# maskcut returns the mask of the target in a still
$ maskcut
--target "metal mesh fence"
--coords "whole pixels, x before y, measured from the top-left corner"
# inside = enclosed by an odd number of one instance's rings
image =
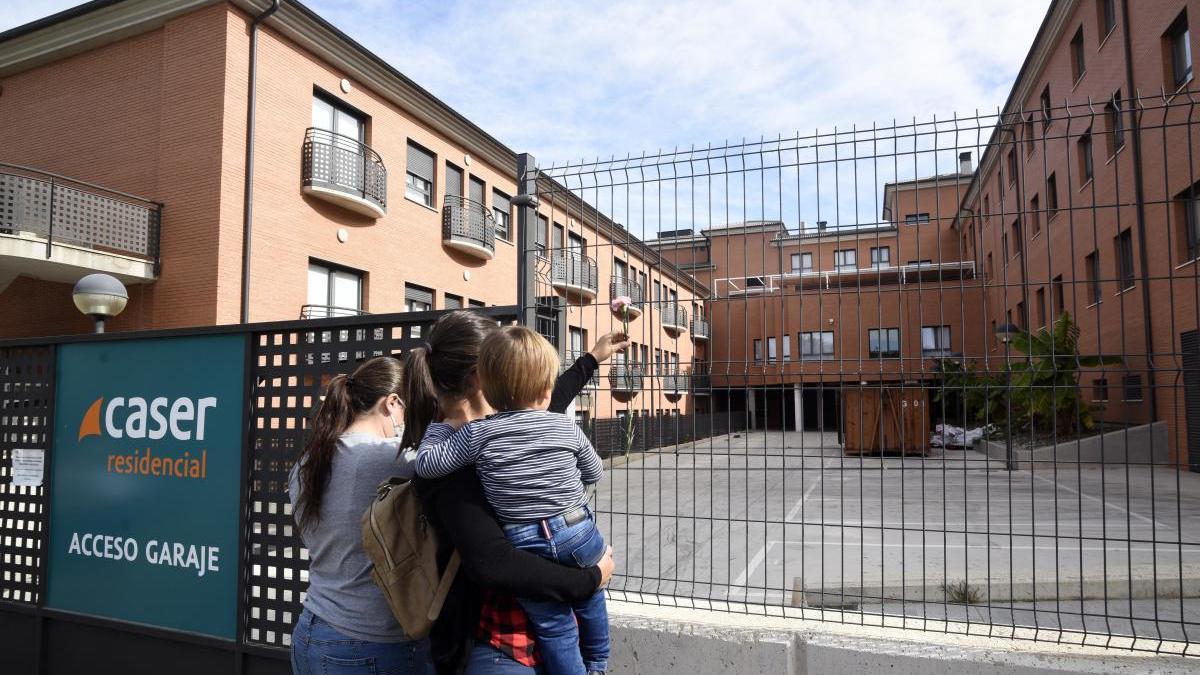
[[[601,526],[619,556],[612,598],[845,622],[1195,654],[1200,589],[1200,428],[1189,411],[1200,412],[1200,275],[1200,180],[1195,103],[1186,92],[1172,98],[1134,99],[827,130],[543,167],[535,173],[536,197],[521,216],[538,231],[528,249],[541,332],[576,353],[602,332],[627,329],[635,345],[602,369],[598,389],[576,410],[581,423],[608,430],[611,465],[597,495]],[[677,419],[689,429],[661,443],[643,437],[644,420]],[[611,306],[624,297],[631,311]]]

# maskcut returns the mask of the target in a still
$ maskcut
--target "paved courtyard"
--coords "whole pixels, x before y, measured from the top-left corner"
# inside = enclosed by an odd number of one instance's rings
[[[723,436],[616,460],[596,494],[602,528],[617,551],[619,574],[613,590],[759,605],[835,609],[872,613],[1129,635],[1175,640],[1200,637],[1200,476],[1164,467],[1063,464],[1031,471],[1006,471],[1003,464],[971,451],[937,450],[930,457],[845,458],[834,433],[761,431]]]

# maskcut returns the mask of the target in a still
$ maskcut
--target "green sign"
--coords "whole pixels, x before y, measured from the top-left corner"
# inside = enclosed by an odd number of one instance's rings
[[[59,348],[52,467],[47,606],[53,608],[225,638],[235,639],[239,516],[240,457],[243,434],[244,339],[241,335],[153,339],[64,345]]]

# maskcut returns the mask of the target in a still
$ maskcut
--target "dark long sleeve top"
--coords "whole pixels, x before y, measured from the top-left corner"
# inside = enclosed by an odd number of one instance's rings
[[[509,542],[487,501],[473,467],[468,467],[438,481],[422,481],[420,490],[426,513],[442,536],[441,563],[445,563],[452,549],[458,549],[465,574],[458,574],[431,637],[434,659],[440,670],[451,667],[463,656],[462,649],[477,627],[482,588],[538,599],[570,602],[589,597],[600,584],[601,574],[598,567],[579,569],[561,565],[515,547]],[[599,367],[591,354],[585,354],[557,379],[549,410],[563,413]]]

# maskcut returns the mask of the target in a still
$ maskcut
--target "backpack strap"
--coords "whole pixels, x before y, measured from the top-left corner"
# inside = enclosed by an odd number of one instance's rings
[[[460,566],[461,560],[459,553],[456,549],[448,561],[446,569],[440,580],[431,603],[427,616],[430,621],[436,620],[439,615],[457,572]]]

